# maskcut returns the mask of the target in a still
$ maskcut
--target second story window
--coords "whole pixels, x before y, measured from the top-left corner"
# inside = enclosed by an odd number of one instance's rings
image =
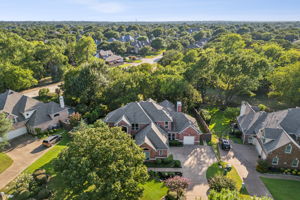
[[[169,123],[166,121],[164,124],[164,128],[168,129],[169,127]]]
[[[291,153],[292,151],[292,145],[290,144],[288,145],[287,145],[285,149],[285,153]]]
[[[132,124],[132,130],[134,131],[139,129],[139,125],[137,124]]]

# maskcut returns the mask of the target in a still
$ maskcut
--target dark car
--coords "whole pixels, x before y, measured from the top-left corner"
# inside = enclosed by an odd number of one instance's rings
[[[42,144],[47,147],[51,147],[51,146],[59,141],[62,137],[63,136],[57,135],[51,135],[53,136],[49,136],[47,139],[43,140]]]
[[[231,148],[231,146],[229,140],[225,139],[222,139],[220,140],[221,144],[221,148],[224,150],[228,150],[228,152]]]

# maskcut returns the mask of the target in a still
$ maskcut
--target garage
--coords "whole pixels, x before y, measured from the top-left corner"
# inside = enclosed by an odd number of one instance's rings
[[[14,139],[14,138],[18,137],[27,133],[27,131],[26,127],[21,127],[23,128],[16,129],[11,131],[7,133],[7,139],[10,140]]]
[[[184,136],[183,144],[186,145],[194,145],[195,137],[196,136]]]

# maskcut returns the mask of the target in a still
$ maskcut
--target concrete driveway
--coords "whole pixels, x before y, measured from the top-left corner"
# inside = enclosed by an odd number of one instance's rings
[[[191,180],[191,184],[188,189],[186,195],[186,199],[189,200],[201,199],[202,200],[207,199],[207,193],[209,186],[206,177],[206,172],[208,167],[215,162],[216,162],[216,158],[210,146],[206,146],[192,145],[193,146],[175,147],[171,147],[170,150],[174,157],[176,159],[181,161],[182,167],[183,176]]]
[[[7,184],[13,180],[24,170],[36,160],[49,150],[49,148],[46,148],[41,145],[42,141],[34,138],[31,136],[28,135],[21,137],[14,140],[11,144],[11,148],[6,151],[5,153],[13,159],[13,163],[10,167],[0,174],[0,189],[4,188]]]
[[[250,195],[261,196],[267,196],[272,197],[272,196],[259,177],[263,175],[259,173],[256,170],[256,164],[258,159],[258,155],[253,145],[248,145],[238,144],[232,143],[232,149],[230,152],[226,152],[222,150],[220,150],[222,158],[225,161],[232,164],[237,170],[240,176],[244,181],[246,187]]]

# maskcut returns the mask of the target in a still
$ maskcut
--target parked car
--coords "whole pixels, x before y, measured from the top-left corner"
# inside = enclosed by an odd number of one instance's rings
[[[225,139],[221,139],[220,141],[221,145],[221,148],[224,150],[228,150],[228,152],[231,148],[231,146],[229,140]]]
[[[63,136],[57,135],[51,135],[53,136],[49,136],[47,139],[43,140],[42,144],[47,147],[51,147],[51,146],[59,141],[62,137]]]

